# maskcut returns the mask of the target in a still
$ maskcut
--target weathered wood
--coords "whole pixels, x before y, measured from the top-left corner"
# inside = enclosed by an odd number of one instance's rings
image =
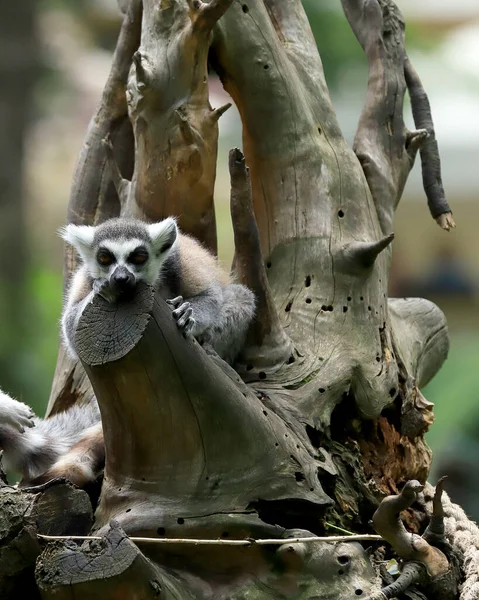
[[[22,492],[7,485],[0,486],[0,597],[5,600],[23,597],[35,599],[40,597],[34,581],[34,568],[36,559],[42,549],[42,545],[36,533],[51,535],[66,535],[81,531],[85,534],[89,531],[93,520],[91,503],[86,492],[75,489],[72,485],[58,482],[30,492]]]
[[[217,244],[213,193],[216,174],[218,119],[227,107],[213,110],[209,103],[207,60],[213,26],[228,7],[232,0],[214,1],[208,5],[198,1],[188,6],[185,0],[173,0],[159,5],[155,0],[145,0],[141,44],[133,62],[134,66],[129,78],[127,94],[130,118],[134,127],[136,148],[134,173],[128,199],[121,214],[139,216],[152,221],[176,214],[181,229],[200,240],[216,254]]]
[[[254,292],[256,300],[256,312],[254,321],[249,330],[248,341],[242,355],[242,365],[235,366],[245,380],[250,375],[257,379],[259,371],[270,373],[284,365],[286,361],[294,362],[295,358],[291,341],[282,327],[267,278],[266,270],[261,251],[259,236],[252,202],[251,183],[243,154],[237,149],[230,150],[229,165],[231,181],[231,212],[235,243],[235,271],[240,281]],[[256,372],[252,372],[250,365],[254,365]]]
[[[387,300],[393,215],[418,149],[428,139],[424,131],[407,132],[402,115],[405,88],[404,22],[391,0],[343,0],[344,10],[369,59],[369,86],[353,150],[344,141],[330,100],[316,46],[300,1],[196,0],[145,0],[140,47],[133,55],[127,90],[129,115],[135,136],[135,166],[132,180],[117,159],[118,137],[101,149],[122,200],[121,214],[153,219],[177,214],[181,228],[216,250],[213,196],[217,146],[217,120],[227,107],[212,110],[208,102],[207,54],[237,105],[242,118],[244,150],[252,181],[237,151],[230,158],[237,275],[257,293],[258,315],[244,350],[244,380],[215,355],[206,353],[192,338],[182,338],[165,302],[142,285],[129,303],[110,305],[98,297],[86,308],[77,331],[77,347],[101,408],[106,452],[105,476],[94,532],[109,535],[106,544],[78,549],[59,549],[43,556],[45,598],[61,594],[113,597],[136,580],[139,593],[150,598],[149,580],[161,571],[171,597],[254,599],[291,596],[347,598],[376,592],[369,565],[358,548],[359,571],[338,568],[338,555],[321,547],[273,550],[262,547],[198,548],[145,545],[142,556],[109,521],[114,518],[128,535],[208,538],[283,537],[285,527],[300,527],[322,534],[329,522],[363,532],[379,500],[407,479],[427,479],[431,456],[423,435],[432,420],[432,407],[418,390],[433,376],[447,355],[447,330],[442,312],[425,300]],[[65,397],[78,386],[78,376],[67,368],[56,384]],[[109,212],[97,192],[90,200],[101,217]],[[65,587],[70,569],[77,577],[71,591]],[[104,568],[112,574],[110,585],[98,577]],[[65,567],[56,579],[53,570],[65,558]],[[173,572],[179,587],[169,589]],[[115,551],[123,562],[116,572]]]
[[[39,558],[36,566],[35,577],[43,600],[54,598],[58,600],[86,599],[91,600],[117,600],[117,598],[151,600],[159,597],[168,599],[183,598],[194,598],[183,591],[177,593],[175,580],[144,557],[136,546],[130,542],[118,525],[114,523],[103,541],[86,542],[81,548],[74,544],[50,544]]]
[[[255,514],[254,504],[272,500],[302,503],[304,512],[318,513],[331,502],[322,490],[315,473],[322,463],[312,459],[313,449],[304,439],[300,439],[274,412],[266,411],[260,400],[241,381],[237,374],[219,359],[215,364],[193,338],[183,339],[167,304],[159,298],[154,300],[150,288],[140,286],[132,301],[113,306],[98,297],[86,308],[80,320],[77,338],[77,350],[94,388],[102,416],[106,450],[105,478],[100,503],[96,515],[96,528],[103,527],[114,517],[127,532],[156,531],[159,526],[182,533],[187,527],[183,522],[179,528],[176,521],[208,514],[211,528],[217,517],[224,529],[226,520],[220,515],[231,512],[234,523],[238,521],[238,512],[250,510]],[[129,335],[117,339],[115,334],[119,322]],[[241,454],[231,453],[231,439],[241,447]]]

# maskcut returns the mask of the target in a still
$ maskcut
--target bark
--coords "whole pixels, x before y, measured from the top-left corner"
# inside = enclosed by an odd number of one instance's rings
[[[81,532],[85,535],[91,527],[93,520],[92,507],[86,492],[75,489],[72,485],[56,482],[31,491],[21,492],[5,484],[0,484],[0,565],[0,587],[2,600],[12,600],[19,597],[40,598],[33,574],[35,561],[42,551],[42,544],[36,534],[53,535],[68,535]]]
[[[152,598],[160,589],[173,598],[350,598],[355,594],[376,597],[382,587],[362,548],[351,544],[336,546],[314,542],[276,548],[174,545],[134,544],[123,536],[186,538],[285,538],[300,526],[304,537],[322,533],[332,524],[363,532],[384,494],[395,493],[408,479],[426,482],[431,456],[423,436],[433,418],[432,407],[418,390],[436,374],[448,352],[447,328],[442,312],[428,301],[387,299],[393,217],[416,154],[432,132],[407,132],[402,116],[405,88],[415,89],[404,45],[404,23],[396,6],[388,0],[343,0],[344,11],[369,60],[368,90],[353,149],[347,146],[335,117],[315,43],[300,1],[176,0],[144,0],[140,42],[137,2],[130,2],[100,110],[89,130],[73,186],[68,218],[91,224],[118,213],[152,220],[177,214],[180,226],[215,252],[216,234],[213,199],[217,146],[217,120],[226,107],[214,110],[208,105],[207,56],[242,114],[244,156],[236,149],[230,154],[231,206],[236,248],[234,268],[238,278],[256,293],[258,311],[236,371],[179,333],[167,304],[142,285],[129,303],[111,306],[98,296],[82,315],[76,334],[82,366],[59,362],[49,410],[60,410],[73,401],[89,401],[92,386],[101,410],[106,454],[105,476],[93,530],[105,540],[75,548],[58,546],[43,553],[36,579],[44,597],[115,597],[134,585],[139,597]],[[429,193],[433,216],[448,215],[440,187]],[[431,143],[421,157],[428,177],[439,169]],[[122,160],[131,164],[128,121],[134,133],[134,167],[131,179]],[[421,519],[413,513],[408,525],[418,531]],[[418,578],[407,575],[402,589]]]

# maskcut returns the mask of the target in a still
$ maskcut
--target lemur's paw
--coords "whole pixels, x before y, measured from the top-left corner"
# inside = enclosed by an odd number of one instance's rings
[[[113,303],[117,300],[117,296],[112,290],[108,280],[104,279],[96,279],[93,283],[93,289],[94,293],[99,295],[103,297],[107,302]]]
[[[25,404],[14,399],[0,391],[0,425],[7,425],[22,433],[28,428],[33,427],[35,424],[33,420],[35,416],[31,408]]]
[[[174,307],[172,314],[177,323],[177,325],[185,336],[190,334],[195,324],[195,320],[193,317],[193,309],[189,302],[183,302],[183,297],[179,296],[171,300],[168,300],[167,303]]]
[[[175,308],[175,309],[179,307],[184,302],[182,296],[181,296],[174,297],[176,298],[166,300],[166,303]]]

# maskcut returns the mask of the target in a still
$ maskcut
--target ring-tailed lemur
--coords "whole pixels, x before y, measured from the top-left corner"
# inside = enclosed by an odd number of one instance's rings
[[[74,274],[67,296],[62,319],[62,336],[69,352],[75,357],[75,332],[83,310],[97,293],[112,303],[128,296],[140,281],[148,282],[172,307],[172,314],[179,328],[186,334],[192,334],[200,343],[211,346],[224,360],[232,363],[241,350],[250,324],[254,315],[255,301],[253,293],[243,285],[232,283],[215,258],[194,239],[179,232],[175,220],[171,217],[157,223],[149,224],[137,220],[117,218],[109,220],[96,227],[68,225],[61,231],[61,236],[78,251],[83,262]],[[28,407],[2,393],[0,397],[0,446],[4,451],[6,465],[21,472],[28,483],[41,483],[54,477],[65,476],[80,486],[96,478],[104,460],[103,440],[99,412],[95,401],[84,407],[74,407],[44,420],[34,417]],[[23,428],[33,424],[33,428]]]

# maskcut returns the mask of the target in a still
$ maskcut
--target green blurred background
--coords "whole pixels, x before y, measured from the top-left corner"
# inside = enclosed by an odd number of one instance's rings
[[[49,395],[57,355],[62,288],[62,245],[55,232],[64,222],[71,178],[82,140],[106,78],[119,26],[116,0],[23,0],[3,7],[0,30],[0,384],[4,390],[32,405],[42,415]],[[479,458],[479,338],[478,297],[479,275],[478,204],[479,178],[479,5],[476,0],[458,0],[446,4],[440,0],[397,0],[407,20],[407,47],[430,95],[443,165],[443,180],[459,228],[448,234],[441,231],[428,214],[418,163],[412,173],[397,215],[390,292],[392,296],[423,296],[433,299],[445,312],[450,325],[451,349],[448,361],[423,393],[435,404],[436,421],[427,438],[435,453],[433,478],[442,471],[449,473],[453,495],[474,517],[479,518],[475,500],[479,491],[473,467]],[[364,56],[340,11],[340,0],[304,0],[321,56],[334,104],[346,136],[351,142],[365,93],[367,73]],[[221,119],[218,176],[215,195],[218,219],[220,258],[228,264],[232,255],[232,237],[228,209],[229,190],[226,160],[229,147],[242,144],[239,115],[232,109]],[[212,106],[219,106],[228,100],[217,79],[210,80]]]

